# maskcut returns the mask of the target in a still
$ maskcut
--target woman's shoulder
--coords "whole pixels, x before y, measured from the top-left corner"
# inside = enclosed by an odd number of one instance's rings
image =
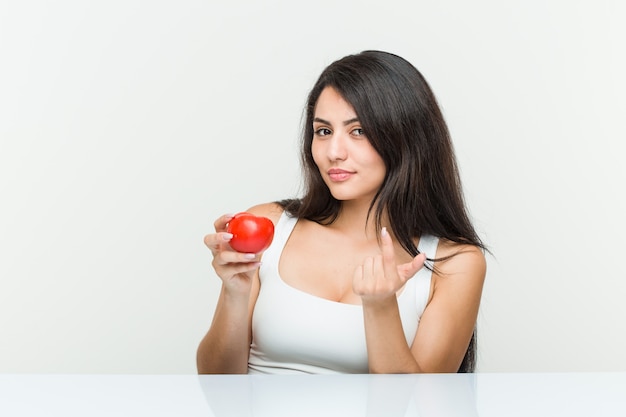
[[[449,240],[445,238],[440,237],[438,240],[438,248],[441,253],[440,256],[447,256],[452,255],[458,253],[470,253],[484,255],[483,250],[479,247],[475,245],[466,243],[460,243]]]
[[[486,261],[484,252],[481,248],[473,245],[456,243],[445,239],[440,239],[437,254],[437,259],[433,273],[433,283],[431,297],[429,303],[436,297],[439,305],[452,305],[459,306],[463,299],[471,306],[479,303],[486,275]]]
[[[284,210],[278,203],[274,202],[269,202],[256,205],[251,207],[246,211],[257,216],[261,216],[269,218],[275,224],[277,223],[281,216]]]
[[[444,239],[439,239],[437,251],[437,258],[443,260],[437,263],[438,275],[442,275],[446,276],[453,275],[470,275],[480,282],[484,279],[486,272],[486,260],[484,251],[480,247],[469,244],[461,244]]]

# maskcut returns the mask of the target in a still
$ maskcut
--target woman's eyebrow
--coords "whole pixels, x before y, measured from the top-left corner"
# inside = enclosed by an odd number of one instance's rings
[[[332,124],[328,121],[318,117],[315,117],[312,121],[320,123],[330,125]],[[358,117],[357,117],[350,119],[343,122],[343,125],[346,126],[348,125],[359,121]]]
[[[330,122],[318,117],[315,117],[312,121],[320,123],[328,125],[332,124]]]

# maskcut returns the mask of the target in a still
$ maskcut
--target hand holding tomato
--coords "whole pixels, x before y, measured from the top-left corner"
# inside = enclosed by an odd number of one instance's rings
[[[220,217],[214,222],[215,232],[204,237],[204,243],[210,249],[213,256],[212,265],[215,271],[222,281],[226,290],[249,298],[253,275],[260,265],[261,252],[269,246],[273,238],[274,226],[270,219],[255,216],[249,213],[239,213],[235,215],[226,214]]]
[[[232,248],[237,252],[250,253],[260,253],[269,247],[273,239],[274,231],[274,225],[270,219],[266,217],[258,216],[245,212],[241,212],[234,215],[227,225],[227,232],[233,235],[229,243]]]

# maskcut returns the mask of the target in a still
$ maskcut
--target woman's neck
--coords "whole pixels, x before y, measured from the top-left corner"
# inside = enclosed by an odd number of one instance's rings
[[[353,201],[349,202],[343,202],[336,219],[329,227],[351,234],[362,239],[376,239],[377,234],[375,218],[375,209],[369,211],[370,206],[369,203],[358,203]],[[388,226],[386,216],[383,215],[382,226]]]

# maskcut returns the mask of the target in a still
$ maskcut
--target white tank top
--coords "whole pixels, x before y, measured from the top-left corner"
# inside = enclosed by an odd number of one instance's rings
[[[279,274],[278,267],[281,254],[286,243],[298,220],[283,212],[276,226],[272,245],[265,251],[259,273],[261,285],[252,320],[252,340],[249,358],[248,373],[286,374],[309,373],[319,374],[340,373],[369,373],[362,306],[331,301],[294,288],[283,281]],[[426,306],[430,290],[431,271],[423,267],[408,283],[398,297],[398,303],[402,325],[407,342],[410,347],[415,336],[420,318]],[[431,236],[423,236],[419,242],[418,249],[430,258],[435,258],[438,239]]]

